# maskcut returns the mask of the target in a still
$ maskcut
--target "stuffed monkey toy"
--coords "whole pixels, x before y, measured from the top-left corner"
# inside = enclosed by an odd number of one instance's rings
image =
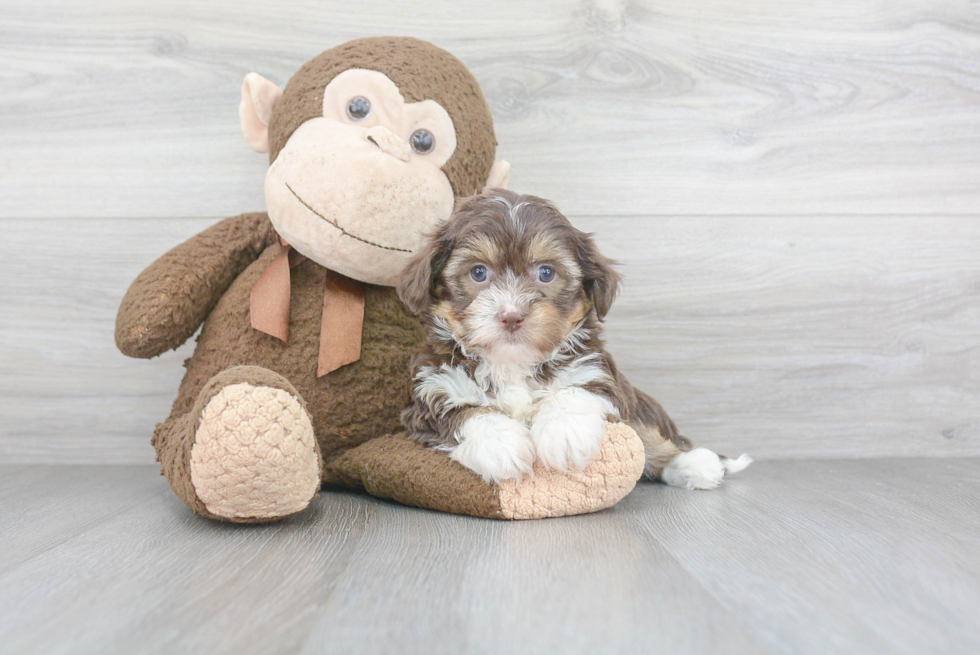
[[[538,470],[532,480],[490,485],[440,452],[424,448],[402,435],[399,415],[409,398],[409,361],[425,338],[421,326],[392,289],[402,269],[430,230],[451,215],[456,199],[506,184],[510,165],[494,161],[496,144],[490,111],[475,79],[458,59],[429,43],[409,38],[366,38],[332,48],[303,65],[283,90],[255,73],[245,76],[240,107],[241,128],[252,149],[270,154],[265,187],[267,213],[243,214],[220,222],[163,255],[136,278],[121,303],[116,324],[116,345],[128,357],[151,358],[181,345],[203,325],[169,418],[157,426],[152,439],[163,474],[179,498],[198,514],[218,520],[246,523],[272,521],[303,511],[324,485],[341,485],[413,505],[492,518],[533,518],[589,512],[614,504],[631,490],[643,469],[643,445],[626,424],[610,424],[599,456],[586,470],[569,473]]]

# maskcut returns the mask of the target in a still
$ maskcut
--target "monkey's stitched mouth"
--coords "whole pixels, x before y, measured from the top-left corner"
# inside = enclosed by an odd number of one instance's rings
[[[284,183],[286,187],[299,202],[314,214],[337,229],[344,235],[366,244],[382,249],[412,254],[411,250],[379,244],[365,239],[351,233],[339,225],[336,221],[329,219],[318,212],[304,200],[290,187],[288,183]]]

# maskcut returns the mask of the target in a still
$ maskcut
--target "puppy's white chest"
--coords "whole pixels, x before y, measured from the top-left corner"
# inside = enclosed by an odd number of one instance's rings
[[[530,419],[533,412],[534,401],[530,388],[525,384],[513,383],[504,385],[498,389],[494,400],[499,410],[517,420],[526,421]]]
[[[512,365],[497,365],[484,363],[476,370],[476,376],[479,381],[488,388],[493,389],[493,395],[489,403],[503,413],[517,420],[528,421],[533,413],[534,397],[532,386],[535,382],[527,367]]]

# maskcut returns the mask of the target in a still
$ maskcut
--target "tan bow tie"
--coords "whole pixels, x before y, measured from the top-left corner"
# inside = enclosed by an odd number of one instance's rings
[[[326,268],[326,282],[319,340],[318,378],[360,358],[365,301],[365,291],[362,283],[330,270]],[[291,288],[291,270],[308,259],[283,241],[281,250],[263,272],[252,288],[250,296],[251,326],[256,329],[287,342],[288,338]]]

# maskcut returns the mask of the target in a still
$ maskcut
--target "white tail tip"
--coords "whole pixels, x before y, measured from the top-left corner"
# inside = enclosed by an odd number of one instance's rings
[[[739,472],[748,467],[754,460],[747,454],[742,454],[736,459],[723,458],[722,462],[724,466],[726,474],[731,474]]]

